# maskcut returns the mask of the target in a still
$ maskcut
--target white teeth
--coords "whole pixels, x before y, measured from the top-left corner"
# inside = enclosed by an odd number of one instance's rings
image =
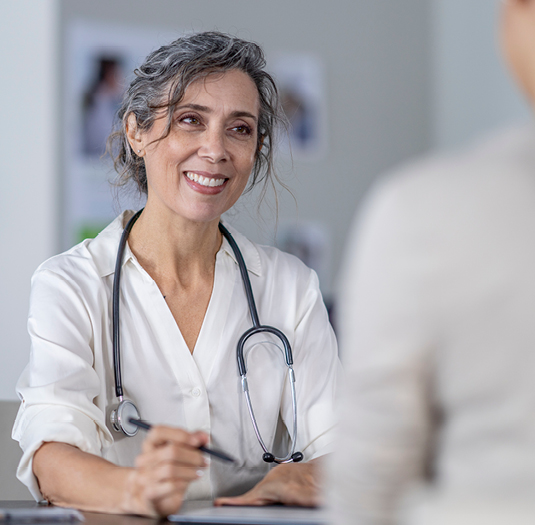
[[[200,176],[193,172],[186,172],[186,176],[191,180],[200,184],[204,186],[211,187],[215,187],[223,185],[226,179],[217,179],[206,177]]]

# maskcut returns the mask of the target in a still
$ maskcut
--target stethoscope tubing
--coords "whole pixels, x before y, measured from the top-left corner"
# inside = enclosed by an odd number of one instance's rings
[[[260,323],[255,301],[246,265],[240,250],[235,240],[226,227],[220,222],[219,225],[219,229],[229,243],[237,260],[243,283],[253,326],[253,328],[259,327]]]
[[[113,354],[116,396],[121,402],[123,397],[122,378],[120,352],[119,306],[120,296],[120,278],[122,266],[123,256],[127,240],[131,230],[134,224],[141,214],[143,210],[142,208],[132,216],[128,222],[122,233],[117,254],[113,285],[112,317],[113,349]]]
[[[232,235],[223,224],[219,222],[219,228],[231,247],[236,258],[244,287],[253,326],[244,333],[239,339],[236,352],[239,372],[241,379],[242,387],[255,434],[264,452],[264,460],[283,464],[292,461],[300,461],[303,457],[301,453],[295,453],[297,434],[297,406],[295,384],[295,374],[293,368],[293,358],[290,344],[284,333],[273,327],[260,324],[259,318],[246,265],[240,250]],[[247,374],[244,356],[244,346],[248,339],[258,333],[270,333],[276,337],[282,342],[284,349],[284,356],[288,370],[291,389],[293,420],[292,444],[290,452],[283,458],[278,458],[269,453],[260,433],[250,398],[246,374]],[[120,321],[119,317],[120,291],[120,278],[124,252],[129,234],[134,224],[144,210],[142,208],[131,217],[122,233],[117,254],[113,286],[112,312],[113,356],[116,396],[122,405],[126,403],[131,405],[137,414],[136,419],[140,419],[137,409],[131,401],[123,399],[122,379],[120,349]],[[125,428],[120,417],[120,411],[117,409],[112,412],[112,424],[116,430],[122,431],[129,436],[135,435],[136,431],[131,431]],[[269,455],[269,460],[265,459]]]
[[[285,334],[276,328],[266,325],[258,325],[260,326],[253,327],[244,332],[240,338],[237,345],[237,358],[240,377],[246,375],[246,368],[243,349],[248,339],[254,335],[261,333],[270,333],[276,336],[283,343],[286,365],[290,368],[293,364],[293,358],[290,344]]]

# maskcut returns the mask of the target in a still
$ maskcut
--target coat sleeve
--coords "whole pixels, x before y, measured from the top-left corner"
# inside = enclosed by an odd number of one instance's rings
[[[34,275],[32,282],[28,328],[31,340],[30,361],[18,381],[17,391],[21,404],[13,429],[13,438],[19,441],[23,454],[16,476],[26,485],[37,500],[42,499],[38,484],[32,470],[33,455],[44,442],[61,442],[75,446],[88,453],[100,454],[103,446],[111,444],[112,438],[105,424],[105,414],[93,403],[100,390],[100,380],[93,367],[93,329],[89,313],[78,286],[73,281],[50,270],[40,269]]]

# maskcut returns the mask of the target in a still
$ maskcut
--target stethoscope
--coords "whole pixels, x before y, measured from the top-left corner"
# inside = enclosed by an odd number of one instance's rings
[[[219,229],[230,245],[237,260],[243,283],[253,326],[242,335],[237,344],[237,359],[242,388],[255,434],[264,453],[262,457],[265,462],[272,463],[279,463],[300,462],[303,458],[303,454],[295,450],[297,434],[297,405],[292,350],[287,337],[279,330],[273,327],[260,324],[247,268],[238,246],[231,234],[220,222]],[[284,349],[285,363],[288,369],[288,374],[291,390],[293,417],[293,424],[291,446],[290,450],[285,457],[279,458],[269,452],[261,436],[254,413],[250,398],[244,354],[244,345],[253,336],[260,333],[270,333],[280,340]],[[129,234],[135,222],[140,215],[143,209],[133,215],[124,229],[121,237],[117,254],[113,286],[112,316],[113,320],[113,354],[116,398],[119,402],[110,409],[110,421],[113,429],[130,437],[136,435],[139,427],[129,422],[130,418],[141,419],[139,412],[134,403],[123,395],[120,355],[119,312],[120,278],[124,251]]]

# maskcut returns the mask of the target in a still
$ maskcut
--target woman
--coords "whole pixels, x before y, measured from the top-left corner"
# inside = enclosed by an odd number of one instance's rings
[[[298,412],[296,450],[303,452],[305,462],[272,467],[265,462],[242,396],[236,362],[236,343],[252,322],[236,255],[218,227],[221,215],[232,207],[247,186],[272,176],[274,125],[280,120],[276,86],[264,69],[263,53],[257,45],[224,34],[211,32],[186,36],[152,53],[136,73],[118,113],[123,126],[115,135],[116,167],[125,180],[134,180],[147,197],[146,206],[132,227],[119,266],[121,271],[119,304],[122,378],[125,397],[133,401],[142,417],[156,425],[148,434],[129,437],[116,431],[109,417],[117,403],[113,356],[112,293],[118,247],[123,230],[134,213],[124,212],[94,240],[88,240],[43,264],[33,277],[29,324],[32,346],[31,361],[17,385],[22,404],[13,433],[25,451],[17,474],[36,496],[57,504],[104,512],[164,515],[177,511],[184,499],[228,496],[215,501],[219,504],[259,504],[277,501],[305,505],[317,503],[314,461],[328,451],[332,437],[331,416],[338,364],[335,340],[327,318],[315,274],[296,259],[273,248],[257,246],[230,228],[245,261],[262,323],[282,329],[293,348]],[[251,399],[262,438],[272,453],[284,456],[291,440],[293,421],[292,398],[277,339],[264,333],[246,354]],[[237,458],[235,466],[207,460],[197,447],[208,444]]]

